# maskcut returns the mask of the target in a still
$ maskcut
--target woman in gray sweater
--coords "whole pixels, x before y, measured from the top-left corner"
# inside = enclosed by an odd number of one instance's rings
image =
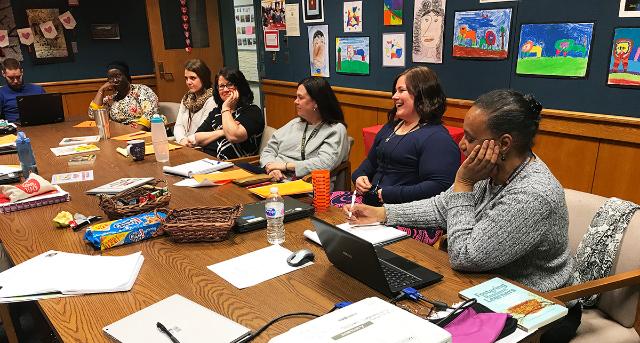
[[[280,181],[288,174],[300,178],[308,174],[313,170],[323,169],[332,170],[348,158],[349,150],[349,143],[343,113],[335,95],[327,81],[320,77],[310,77],[301,81],[298,85],[295,102],[297,116],[275,132],[261,153],[260,160],[261,165],[274,181]]]
[[[464,136],[459,145],[461,150],[468,156],[457,172],[453,186],[446,191],[432,198],[403,204],[385,204],[383,209],[364,205],[345,206],[345,212],[351,212],[351,221],[356,223],[383,222],[393,226],[428,227],[441,226],[448,232],[448,252],[452,268],[463,271],[496,273],[543,292],[572,284],[572,262],[568,245],[568,215],[563,188],[540,158],[533,154],[531,150],[540,119],[541,105],[531,96],[508,90],[495,90],[479,97],[464,118]],[[565,336],[553,336],[552,341],[566,341],[574,334],[580,321],[581,308],[577,304],[570,312],[567,325],[560,330]],[[558,334],[551,329],[550,334]]]

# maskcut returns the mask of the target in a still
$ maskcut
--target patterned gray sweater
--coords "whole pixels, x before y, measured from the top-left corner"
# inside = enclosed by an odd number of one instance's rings
[[[500,191],[501,186],[492,186],[488,179],[476,183],[472,192],[453,192],[452,188],[432,198],[403,204],[385,205],[388,224],[415,227],[430,227],[439,226],[446,229],[449,241],[448,252],[452,268],[463,271],[496,273],[543,292],[563,287],[572,283],[572,261],[568,244],[568,214],[563,188],[544,163],[537,157],[524,167],[514,179]]]

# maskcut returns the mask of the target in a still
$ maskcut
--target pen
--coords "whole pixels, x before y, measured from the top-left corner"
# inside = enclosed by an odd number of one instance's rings
[[[249,331],[247,332],[235,339],[230,342],[231,343],[239,343],[244,342],[246,338],[250,337],[253,334],[251,333],[253,332]]]
[[[351,219],[352,215],[352,212],[351,212],[355,203],[356,197],[356,192],[355,189],[352,195],[351,204],[350,210],[348,214],[348,218]]]
[[[161,332],[168,336],[172,343],[180,343],[180,342],[162,323],[158,322],[157,322],[156,326]]]

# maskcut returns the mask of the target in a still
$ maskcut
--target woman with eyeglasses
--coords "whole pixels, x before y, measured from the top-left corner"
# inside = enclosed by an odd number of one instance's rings
[[[133,84],[130,74],[128,65],[125,62],[115,61],[108,64],[107,69],[107,82],[99,88],[99,89],[90,105],[88,114],[90,118],[95,118],[96,111],[100,109],[107,109],[110,119],[119,123],[136,125],[146,129],[150,129],[150,119],[153,115],[158,114],[158,99],[156,94],[148,86],[141,84]]]
[[[204,61],[197,59],[190,59],[185,64],[185,82],[188,89],[187,93],[182,98],[173,132],[176,142],[182,145],[192,147],[196,145],[195,135],[196,131],[207,117],[208,115],[216,106],[213,96],[213,91],[211,79],[211,71]]]
[[[275,132],[261,153],[260,164],[275,181],[279,181],[287,177],[301,178],[311,173],[312,170],[332,170],[348,158],[350,149],[344,116],[339,103],[329,83],[323,77],[308,77],[299,82],[294,102],[297,113],[296,117]]]
[[[261,139],[265,124],[264,117],[260,108],[252,103],[254,96],[243,73],[236,69],[224,67],[220,70],[214,79],[213,97],[217,106],[209,113],[207,117],[197,130],[194,137],[196,145],[203,147],[203,151],[219,159],[225,160],[258,154]]]
[[[393,83],[392,96],[394,106],[388,113],[388,122],[377,134],[367,157],[351,176],[358,193],[363,194],[363,203],[379,207],[384,203],[400,203],[429,198],[438,194],[451,186],[460,163],[460,151],[441,121],[446,107],[446,98],[435,72],[427,67],[422,66],[408,69],[397,76]]]
[[[428,199],[399,204],[385,204],[383,208],[358,204],[353,207],[345,205],[343,209],[353,223],[383,222],[389,225],[402,225],[422,227],[436,226],[445,227],[448,235],[448,255],[452,268],[462,271],[499,274],[542,292],[546,292],[573,284],[573,264],[568,245],[568,212],[563,188],[543,161],[531,151],[538,130],[542,107],[533,97],[510,90],[495,90],[479,97],[464,118],[464,136],[458,145],[467,157],[457,172],[453,186],[441,194]],[[567,342],[575,332],[580,322],[581,310],[579,304],[570,308],[568,317],[558,322],[558,330],[547,330],[542,337],[543,342]]]

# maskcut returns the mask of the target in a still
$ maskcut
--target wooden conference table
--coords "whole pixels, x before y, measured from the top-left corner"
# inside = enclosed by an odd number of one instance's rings
[[[40,175],[50,180],[52,174],[93,169],[95,181],[65,184],[62,188],[71,193],[71,202],[57,204],[0,215],[0,240],[15,265],[49,250],[55,250],[93,255],[123,255],[141,251],[145,259],[138,277],[131,291],[127,292],[85,295],[37,301],[40,308],[61,340],[67,342],[97,342],[110,341],[102,331],[103,327],[167,297],[177,293],[254,330],[281,314],[301,311],[324,314],[339,301],[357,301],[370,296],[385,297],[341,272],[328,261],[321,248],[303,237],[303,230],[313,227],[308,219],[287,223],[285,247],[291,250],[307,248],[317,254],[314,265],[241,290],[236,288],[209,270],[207,266],[268,246],[264,230],[232,236],[230,240],[214,243],[177,244],[163,237],[98,252],[83,241],[83,231],[53,228],[52,220],[57,213],[63,210],[90,215],[104,215],[99,208],[97,197],[85,195],[85,191],[121,177],[153,177],[166,179],[172,192],[171,207],[211,206],[253,202],[260,200],[244,189],[231,184],[207,188],[188,188],[172,186],[180,178],[162,174],[162,164],[156,163],[154,155],[148,155],[142,162],[135,162],[116,153],[115,147],[126,146],[126,142],[110,140],[97,143],[101,149],[93,166],[67,166],[69,156],[55,157],[49,148],[57,146],[61,138],[97,134],[97,128],[72,128],[73,121],[51,125],[24,128],[33,146]],[[485,280],[491,275],[461,273],[451,270],[446,253],[409,239],[391,245],[389,249],[443,275],[443,281],[421,290],[423,295],[451,303],[459,301],[457,292]],[[295,318],[276,323],[255,340],[262,342],[309,319]],[[205,157],[205,153],[189,148],[170,151],[171,166]],[[334,209],[319,215],[323,219],[336,223],[344,222],[341,212]],[[0,164],[18,164],[16,154],[0,156]],[[112,124],[113,136],[133,131],[126,126]],[[89,278],[101,270],[76,270]]]

